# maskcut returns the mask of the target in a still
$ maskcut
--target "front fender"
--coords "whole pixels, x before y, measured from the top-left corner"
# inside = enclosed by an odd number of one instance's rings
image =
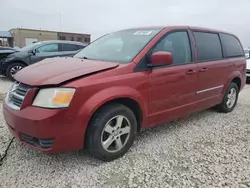
[[[124,86],[117,86],[115,87],[111,87],[100,91],[91,96],[82,106],[80,110],[79,115],[84,115],[84,117],[89,117],[90,120],[90,118],[98,108],[99,108],[104,104],[109,101],[120,98],[129,98],[137,102],[141,108],[143,114],[147,114],[147,103],[146,99],[142,96],[140,92],[130,87]]]

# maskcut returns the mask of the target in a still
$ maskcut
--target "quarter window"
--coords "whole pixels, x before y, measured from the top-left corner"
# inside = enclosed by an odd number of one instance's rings
[[[217,60],[222,59],[222,52],[220,40],[218,34],[214,33],[198,32],[193,32],[196,43],[198,54],[197,60],[200,61],[206,61]]]
[[[160,41],[153,49],[151,53],[156,53],[154,52],[162,51],[171,52],[173,56],[173,63],[174,65],[179,64],[183,64],[191,62],[191,51],[189,39],[188,34],[186,31],[177,31],[172,33],[171,33],[166,36],[162,39]]]
[[[48,45],[44,45],[40,47],[39,46],[36,50],[36,53],[41,53],[54,52],[58,52],[58,47],[59,49],[58,44],[46,44]]]
[[[244,52],[240,43],[238,39],[235,37],[231,35],[225,34],[220,34],[224,55],[226,58],[231,57],[239,57],[244,56]]]

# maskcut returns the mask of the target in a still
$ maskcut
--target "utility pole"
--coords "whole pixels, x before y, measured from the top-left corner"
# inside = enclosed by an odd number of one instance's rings
[[[60,31],[62,32],[63,27],[62,29],[63,22],[62,19],[62,12],[60,12]]]

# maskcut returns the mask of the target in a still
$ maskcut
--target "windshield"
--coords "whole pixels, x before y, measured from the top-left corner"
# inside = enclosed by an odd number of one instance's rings
[[[17,50],[19,51],[29,51],[33,49],[43,43],[39,42],[35,42],[37,43],[33,43],[24,47],[20,49]]]
[[[74,57],[79,58],[91,59],[95,60],[108,61],[113,61],[121,63],[128,63],[132,61],[135,57],[147,44],[153,37],[161,31],[161,29],[130,29],[128,30],[118,31],[104,36],[98,39],[86,47],[75,55]]]

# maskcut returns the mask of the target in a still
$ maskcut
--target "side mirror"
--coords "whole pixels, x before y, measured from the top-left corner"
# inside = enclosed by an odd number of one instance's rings
[[[147,65],[150,67],[155,67],[167,65],[171,65],[173,62],[173,58],[172,53],[163,51],[158,51],[160,52],[156,52],[151,55],[151,64]]]
[[[33,55],[37,54],[36,53],[35,49],[34,49],[29,52]]]

